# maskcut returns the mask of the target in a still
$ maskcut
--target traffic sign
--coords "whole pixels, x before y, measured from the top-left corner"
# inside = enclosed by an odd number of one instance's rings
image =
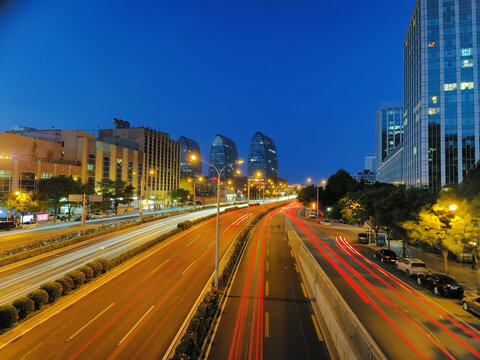
[[[103,202],[103,195],[89,195],[88,197],[88,201],[91,202]]]
[[[68,197],[68,201],[71,202],[82,202],[83,200],[83,195],[79,194],[69,194]]]

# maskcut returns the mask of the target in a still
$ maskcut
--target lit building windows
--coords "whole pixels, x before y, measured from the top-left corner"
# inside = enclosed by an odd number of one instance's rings
[[[473,60],[471,59],[466,59],[462,61],[462,67],[464,68],[473,67]]]
[[[428,46],[431,47],[433,47],[437,44],[435,43],[437,42],[434,41],[430,42]]]
[[[433,104],[437,104],[438,100],[437,96],[432,96],[432,98],[431,99]]]
[[[440,108],[436,107],[438,108],[429,108],[428,111],[429,115],[434,115],[439,113],[440,112]]]
[[[48,179],[53,177],[53,174],[51,173],[42,173],[40,178],[43,179]]]
[[[457,88],[457,84],[455,83],[447,83],[449,84],[444,84],[444,91],[452,91],[456,89]]]
[[[475,88],[474,87],[474,82],[462,82],[461,85],[461,90],[466,90]]]
[[[469,56],[473,55],[473,49],[471,48],[464,48],[462,49],[461,50],[461,56]]]

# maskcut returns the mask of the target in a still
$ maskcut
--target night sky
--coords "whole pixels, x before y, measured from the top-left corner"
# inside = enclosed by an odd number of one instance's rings
[[[328,0],[305,1],[301,0],[141,1],[98,0],[77,1],[20,0],[0,9],[0,130],[5,131],[15,124],[42,129],[92,129],[110,127],[113,116],[128,121],[134,126],[147,126],[168,133],[175,140],[182,135],[198,140],[204,157],[208,157],[209,148],[215,134],[220,133],[235,140],[241,158],[246,159],[251,138],[257,130],[273,138],[278,150],[280,176],[289,178],[289,182],[303,182],[309,175],[316,183],[343,167],[351,173],[363,170],[364,155],[375,152],[375,127],[376,111],[381,102],[401,102],[403,97],[403,40],[415,0]]]

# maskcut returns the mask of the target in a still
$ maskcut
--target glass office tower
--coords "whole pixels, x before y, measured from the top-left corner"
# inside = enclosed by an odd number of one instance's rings
[[[378,170],[382,165],[387,157],[391,155],[396,147],[403,143],[403,108],[400,106],[389,107],[381,106],[377,112],[376,125],[376,168],[374,172],[378,173]]]
[[[480,34],[480,0],[417,0],[404,41],[404,179],[407,186],[427,186],[436,191],[442,187],[461,182],[466,174],[479,160],[479,133],[478,86],[479,76],[478,41]]]
[[[181,159],[181,176],[200,176],[202,173],[202,166],[200,161],[201,155],[199,144],[195,140],[181,136],[178,141],[180,143],[181,151],[180,149]],[[191,155],[197,155],[198,160],[192,162],[190,158]]]
[[[249,152],[248,165],[248,177],[254,177],[256,173],[260,171],[262,173],[262,177],[271,178],[278,178],[278,163],[276,147],[272,139],[265,135],[259,132],[256,132],[251,141]]]
[[[237,148],[234,142],[230,139],[222,135],[218,134],[214,137],[211,147],[210,154],[210,158],[209,162],[215,166],[219,171],[224,167],[229,164],[235,163],[238,159],[238,155]],[[221,179],[224,179],[235,176],[235,172],[239,165],[233,165],[227,167],[222,173]],[[209,177],[214,178],[218,177],[217,173],[213,167],[209,167]]]

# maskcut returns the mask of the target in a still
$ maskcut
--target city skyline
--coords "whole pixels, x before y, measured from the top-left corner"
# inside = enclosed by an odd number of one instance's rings
[[[325,5],[308,2],[301,4],[279,3],[274,12],[264,3],[227,4],[218,2],[200,7],[194,4],[187,8],[184,2],[167,5],[138,6],[132,9],[131,5],[121,4],[113,10],[107,4],[95,5],[96,12],[87,12],[88,4],[68,5],[60,2],[52,9],[42,2],[11,5],[3,14],[0,29],[5,36],[0,43],[0,65],[9,70],[0,86],[0,128],[3,132],[16,124],[38,128],[72,128],[97,129],[115,117],[131,122],[133,126],[143,125],[167,132],[176,140],[180,135],[192,138],[202,144],[208,144],[214,131],[237,140],[238,152],[247,155],[251,133],[246,124],[272,137],[282,158],[282,176],[303,183],[308,176],[318,180],[329,176],[341,167],[353,174],[361,169],[364,155],[374,152],[375,113],[381,100],[402,101],[402,42],[414,4],[414,0],[395,5],[373,0],[371,6],[348,4],[352,11],[342,12],[342,5]],[[305,152],[296,144],[304,139],[321,149],[336,149],[338,158],[324,157],[321,162],[312,152]],[[142,19],[141,23],[127,29],[120,22],[108,20],[111,11],[127,22]],[[361,30],[353,36],[347,28],[335,26],[346,21]],[[332,94],[343,94],[346,84],[350,89],[349,106],[343,106],[344,98]],[[396,17],[387,21],[377,15],[384,12],[396,13]],[[335,139],[327,135],[331,130],[343,135]],[[338,146],[339,142],[357,146],[353,155],[350,146]],[[202,157],[208,158],[208,146],[203,145]],[[307,135],[302,130],[302,126],[311,127]],[[87,55],[95,50],[95,58]],[[216,123],[213,132],[210,123]],[[350,59],[355,52],[355,62]]]

